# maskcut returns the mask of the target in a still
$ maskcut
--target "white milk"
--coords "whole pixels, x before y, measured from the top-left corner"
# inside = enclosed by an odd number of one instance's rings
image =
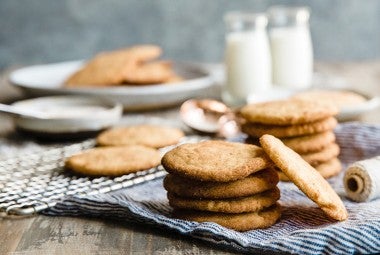
[[[273,72],[273,84],[285,88],[298,89],[302,89],[310,87],[312,83],[313,67],[313,52],[309,26],[310,11],[308,7],[304,6],[295,7],[283,6],[272,6],[268,11],[270,26],[269,35],[271,47]]]
[[[265,90],[271,86],[271,59],[269,43],[265,28],[246,32],[235,32],[229,33],[226,37],[226,50],[225,54],[226,80],[225,89],[223,95],[223,99],[228,103],[237,105],[245,103],[248,95],[252,93]]]

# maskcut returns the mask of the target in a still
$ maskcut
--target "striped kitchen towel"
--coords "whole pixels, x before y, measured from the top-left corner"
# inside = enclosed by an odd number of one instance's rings
[[[53,208],[43,212],[48,215],[68,215],[73,216],[82,215],[94,217],[115,218],[152,225],[173,231],[222,246],[226,246],[242,252],[274,254],[280,253],[301,254],[367,254],[380,253],[380,199],[364,203],[356,203],[349,200],[345,197],[341,173],[340,175],[328,180],[343,200],[349,214],[348,220],[341,222],[332,221],[292,183],[280,183],[281,197],[280,201],[284,209],[281,219],[273,226],[267,229],[238,232],[223,227],[214,223],[200,223],[170,218],[171,209],[166,198],[166,193],[162,186],[162,179],[147,182],[140,185],[106,194],[102,194],[88,197],[71,197],[59,203]],[[346,123],[338,126],[336,130],[337,140],[342,150],[340,156],[345,166],[354,161],[380,155],[380,126],[355,123]]]

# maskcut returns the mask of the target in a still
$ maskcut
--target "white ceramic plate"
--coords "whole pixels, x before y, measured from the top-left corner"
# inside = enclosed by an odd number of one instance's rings
[[[380,97],[373,97],[348,88],[342,87],[338,89],[330,89],[333,90],[351,91],[361,95],[367,99],[365,102],[356,105],[351,107],[345,107],[341,108],[337,118],[339,121],[343,121],[352,120],[357,118],[361,115],[365,113],[375,109],[380,106]],[[302,90],[294,90],[279,88],[271,89],[271,90],[253,94],[250,94],[247,99],[247,103],[254,103],[275,100],[284,99],[292,96],[298,92],[302,92]]]
[[[49,96],[19,101],[12,104],[12,107],[17,108],[21,110],[25,109],[31,112],[35,112],[44,117],[37,118],[20,115],[14,118],[16,127],[22,130],[32,132],[50,134],[73,134],[83,132],[98,131],[115,125],[120,119],[122,115],[122,108],[120,104],[109,100],[86,96],[87,97],[77,96]]]
[[[9,79],[12,84],[22,89],[28,94],[32,96],[57,95],[67,94],[76,95],[85,95],[100,96],[114,100],[122,104],[125,109],[130,110],[150,109],[178,104],[190,98],[204,96],[204,94],[214,83],[212,77],[204,70],[195,64],[185,63],[174,63],[173,67],[177,74],[184,77],[184,81],[171,84],[163,84],[143,86],[130,86],[116,87],[94,88],[65,88],[62,84],[69,76],[83,65],[83,61],[74,61],[70,62],[66,62],[43,65],[32,66],[19,69],[11,73]]]

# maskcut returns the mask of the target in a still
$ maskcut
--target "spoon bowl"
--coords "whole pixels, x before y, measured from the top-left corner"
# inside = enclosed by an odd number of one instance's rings
[[[188,126],[194,130],[204,133],[215,135],[222,137],[230,137],[236,135],[239,130],[238,126],[235,120],[235,115],[232,110],[223,103],[219,101],[211,99],[192,99],[188,100],[181,105],[180,112],[180,116],[183,122]]]

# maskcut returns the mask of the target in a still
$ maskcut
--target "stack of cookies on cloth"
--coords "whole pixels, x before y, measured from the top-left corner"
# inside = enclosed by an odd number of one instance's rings
[[[254,145],[221,141],[203,141],[205,142],[183,144],[166,153],[162,159],[161,164],[169,173],[164,180],[164,187],[168,193],[169,204],[174,208],[173,216],[177,218],[201,222],[215,222],[225,227],[241,231],[270,227],[281,217],[281,208],[277,202],[280,197],[280,192],[277,186],[279,180],[273,162],[261,148]]]
[[[334,116],[338,113],[337,107],[332,104],[323,103],[315,101],[311,101],[292,99],[287,99],[246,105],[240,109],[240,115],[242,118],[241,130],[249,136],[246,142],[256,144],[261,136],[265,134],[269,134],[281,139],[285,145],[301,155],[302,158],[317,170],[325,178],[329,178],[336,175],[341,171],[342,167],[338,157],[340,150],[339,146],[335,142],[335,136],[332,130],[337,126],[337,121]],[[280,180],[289,181],[288,177],[279,171]]]

